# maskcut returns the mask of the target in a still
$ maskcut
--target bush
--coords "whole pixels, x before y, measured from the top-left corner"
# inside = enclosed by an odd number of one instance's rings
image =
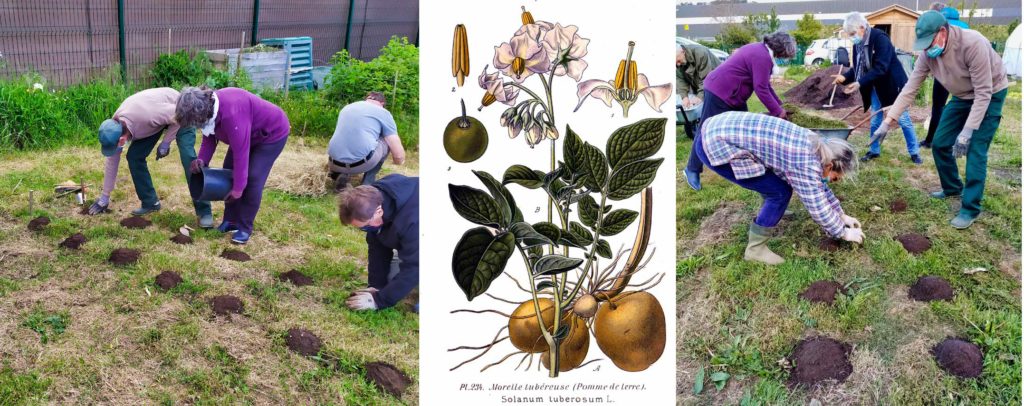
[[[216,71],[212,64],[204,53],[199,53],[194,57],[190,57],[185,49],[169,54],[160,54],[150,71],[154,87],[167,87],[180,88],[184,85],[194,85],[205,83],[208,77]]]
[[[408,38],[392,37],[388,44],[382,48],[378,57],[370,61],[366,62],[354,58],[344,50],[336,54],[332,59],[333,66],[328,77],[325,91],[328,99],[342,105],[363,99],[369,91],[383,92],[387,98],[388,109],[394,114],[407,113],[418,114],[419,68],[418,48],[408,43]]]

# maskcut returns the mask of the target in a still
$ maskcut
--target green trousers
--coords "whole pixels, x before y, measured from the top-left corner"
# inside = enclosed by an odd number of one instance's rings
[[[966,157],[965,174],[966,183],[961,181],[956,160],[953,156],[952,149],[960,132],[963,128],[973,105],[973,101],[953,97],[944,109],[936,130],[932,148],[933,155],[943,192],[947,195],[962,195],[962,203],[960,213],[975,218],[981,211],[981,205],[987,173],[987,163],[989,147],[1000,124],[1003,106],[1007,93],[1005,89],[993,94],[987,110],[979,128],[973,132]]]
[[[143,208],[151,208],[156,205],[159,200],[147,164],[146,159],[152,152],[154,148],[161,139],[161,133],[131,142],[126,153],[126,158],[137,195]],[[186,184],[190,175],[190,166],[192,161],[196,159],[197,155],[195,150],[196,132],[194,128],[181,128],[176,135],[176,141],[182,166],[185,174]],[[196,214],[200,216],[212,214],[211,204],[207,201],[199,201],[193,200]]]

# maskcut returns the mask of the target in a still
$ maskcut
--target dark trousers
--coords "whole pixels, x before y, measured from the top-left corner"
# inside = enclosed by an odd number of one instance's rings
[[[777,225],[783,216],[789,204],[793,191],[791,186],[769,169],[764,175],[746,179],[737,179],[729,163],[717,166],[712,166],[707,157],[702,144],[702,134],[698,133],[697,137],[694,141],[694,146],[691,152],[691,156],[697,156],[700,162],[707,166],[713,171],[727,180],[744,188],[759,193],[764,200],[759,212],[754,221],[758,226],[767,227],[773,227]]]
[[[981,204],[987,172],[987,153],[992,140],[1001,120],[1002,109],[1007,93],[1006,89],[993,94],[987,110],[979,128],[973,132],[966,158],[965,177],[966,183],[961,181],[956,160],[953,156],[952,149],[960,132],[963,128],[973,105],[973,100],[966,100],[953,97],[945,107],[935,135],[932,151],[943,192],[947,195],[961,194],[962,205],[959,213],[975,218],[981,211]]]
[[[131,142],[126,154],[126,158],[136,193],[144,208],[153,208],[159,201],[146,160],[162,137],[163,129],[160,133]],[[189,167],[192,161],[196,159],[195,142],[196,132],[194,128],[181,128],[176,135],[176,142],[178,146],[179,155],[187,183],[190,173]],[[197,215],[204,215],[211,214],[211,204],[207,201],[199,201],[193,200],[193,204]]]
[[[288,137],[277,142],[269,144],[257,144],[251,145],[249,153],[249,163],[247,184],[240,198],[229,202],[225,202],[224,220],[236,225],[240,230],[250,234],[253,230],[254,220],[260,208],[264,186],[274,163],[284,149]],[[230,146],[224,159],[223,167],[227,169],[233,169],[233,152]]]
[[[730,111],[748,111],[747,105],[735,106],[731,106],[711,92],[705,89],[704,93],[703,108],[697,132],[699,136],[702,127],[710,118],[722,113]],[[686,170],[700,174],[703,170],[703,165],[701,161],[695,153],[698,144],[697,137],[695,139],[687,161]]]
[[[930,145],[933,141],[934,135],[939,125],[942,116],[943,110],[949,98],[949,93],[939,81],[933,79],[932,102],[932,106],[931,117],[926,138],[924,142]]]

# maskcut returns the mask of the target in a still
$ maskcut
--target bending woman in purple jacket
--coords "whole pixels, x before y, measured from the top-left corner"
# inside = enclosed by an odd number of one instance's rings
[[[712,117],[721,113],[731,111],[748,111],[747,101],[754,92],[767,109],[770,115],[785,119],[786,115],[781,102],[771,85],[771,76],[777,69],[774,59],[790,59],[796,55],[796,41],[787,33],[779,31],[765,36],[762,42],[746,45],[734,51],[728,59],[705,78],[704,87],[704,105],[700,121],[701,127]],[[695,147],[690,153],[684,173],[688,184],[695,190],[701,190],[700,175],[703,170],[703,165],[694,152]]]
[[[203,167],[207,167],[219,141],[228,144],[228,150],[223,163],[224,168],[233,170],[232,188],[225,200],[224,218],[217,230],[223,232],[233,232],[232,243],[245,244],[251,236],[255,217],[260,207],[264,187],[272,166],[285,146],[290,128],[288,118],[282,109],[245,90],[237,88],[226,88],[215,91],[204,86],[200,88],[191,87],[183,89],[176,105],[176,120],[180,125],[199,128],[203,136],[198,158],[190,164],[191,173],[199,173]]]

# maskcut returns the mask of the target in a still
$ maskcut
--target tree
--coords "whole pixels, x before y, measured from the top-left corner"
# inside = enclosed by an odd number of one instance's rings
[[[824,25],[819,21],[815,19],[813,15],[809,13],[805,13],[800,20],[796,21],[796,29],[791,33],[799,46],[804,47],[808,46],[816,39],[822,38],[824,33]]]
[[[763,13],[751,14],[746,17],[745,18],[742,24],[746,26],[749,30],[753,32],[756,37],[760,37],[766,34],[777,31],[781,26],[781,21],[778,16],[774,7],[772,7],[770,13]]]
[[[715,36],[717,42],[728,49],[733,49],[757,41],[757,37],[750,27],[745,24],[729,23],[722,25],[719,34]]]
[[[1007,36],[1012,35],[1013,32],[1020,23],[1020,19],[1014,19],[1007,27]]]

